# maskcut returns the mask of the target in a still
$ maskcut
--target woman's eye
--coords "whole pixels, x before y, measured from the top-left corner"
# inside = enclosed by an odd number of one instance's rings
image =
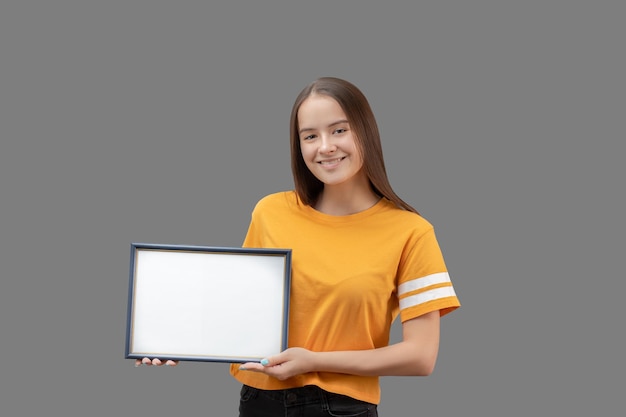
[[[339,133],[338,134],[346,132],[346,129],[342,128],[338,128],[340,129],[336,129],[335,132],[335,133]]]
[[[316,136],[312,134],[304,137],[303,136],[303,140],[309,140],[314,138]]]

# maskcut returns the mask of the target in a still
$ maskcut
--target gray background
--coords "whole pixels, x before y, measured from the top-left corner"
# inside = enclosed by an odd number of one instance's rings
[[[315,77],[329,75],[354,81],[369,98],[381,128],[389,176],[397,192],[434,224],[463,308],[443,319],[441,354],[434,374],[426,378],[383,378],[382,416],[543,416],[547,415],[612,416],[624,411],[624,258],[625,54],[624,1],[484,1],[360,2],[114,1],[6,1],[0,4],[0,398],[2,416],[236,416],[238,388],[224,364],[187,362],[176,368],[136,368],[124,356],[130,242],[239,246],[253,205],[262,195],[291,188],[287,119],[297,92]]]

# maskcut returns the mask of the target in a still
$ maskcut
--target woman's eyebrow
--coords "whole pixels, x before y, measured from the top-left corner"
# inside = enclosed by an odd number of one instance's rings
[[[335,126],[339,124],[348,123],[348,120],[344,119],[343,119],[336,121],[328,125],[327,127],[331,127]],[[299,132],[300,134],[305,132],[315,130],[314,128],[305,128],[307,127],[300,129]]]

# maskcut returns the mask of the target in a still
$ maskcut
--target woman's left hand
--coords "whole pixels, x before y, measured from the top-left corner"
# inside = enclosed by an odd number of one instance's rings
[[[254,362],[243,363],[240,367],[240,369],[249,371],[260,372],[276,378],[280,380],[285,380],[294,376],[314,371],[315,369],[314,361],[315,353],[303,348],[295,347],[289,348],[277,355],[263,359],[260,363]]]

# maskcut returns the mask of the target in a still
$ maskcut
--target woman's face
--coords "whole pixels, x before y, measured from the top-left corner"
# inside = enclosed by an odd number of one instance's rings
[[[303,159],[309,169],[315,177],[328,186],[343,184],[358,180],[362,181],[364,174],[362,170],[363,160],[357,146],[356,139],[343,110],[336,100],[330,97],[322,95],[312,95],[302,103],[297,113],[301,151]]]

